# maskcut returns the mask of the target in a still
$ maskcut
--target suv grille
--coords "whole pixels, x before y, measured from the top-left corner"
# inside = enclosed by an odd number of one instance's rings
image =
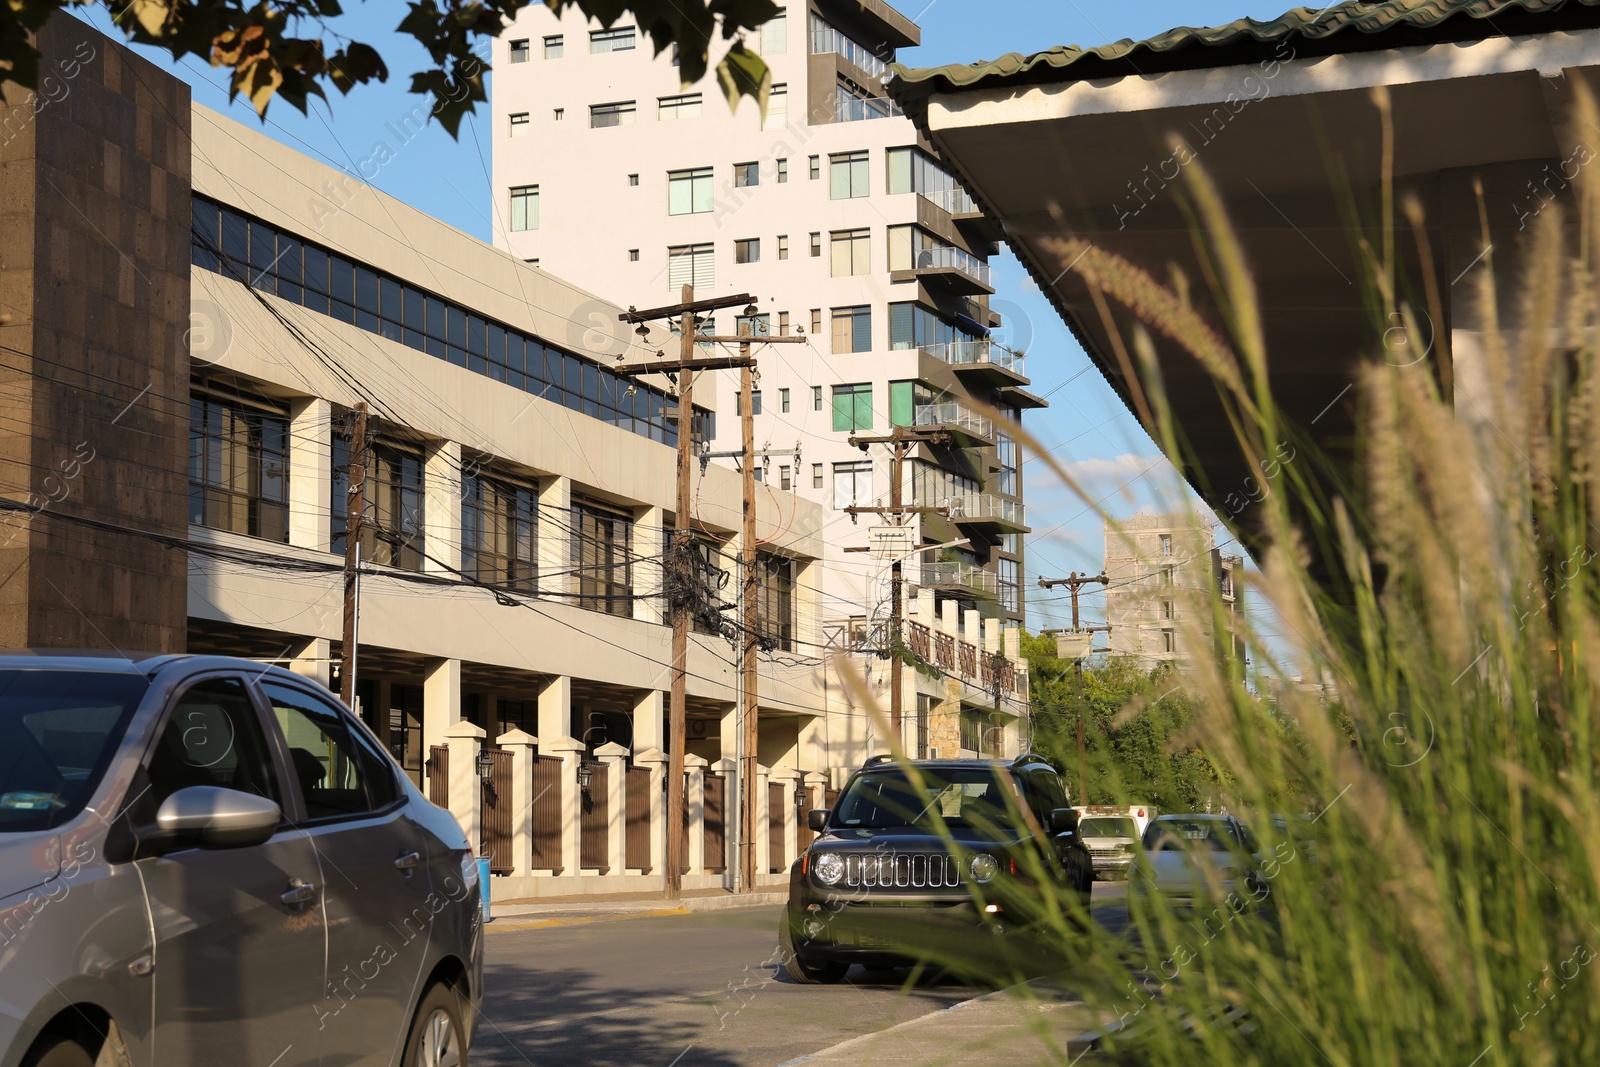
[[[961,884],[959,862],[945,854],[889,854],[847,855],[844,883],[852,887],[919,888],[955,887]]]

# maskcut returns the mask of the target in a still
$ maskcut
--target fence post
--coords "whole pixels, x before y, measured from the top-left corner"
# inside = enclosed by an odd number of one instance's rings
[[[650,828],[650,864],[652,872],[664,872],[667,801],[665,786],[665,777],[668,772],[670,757],[658,748],[648,748],[634,757],[634,763],[650,769]]]
[[[514,729],[499,736],[496,744],[512,754],[512,838],[513,864],[512,877],[530,876],[532,872],[532,846],[533,764],[538,739],[520,729]]]
[[[685,771],[688,776],[684,807],[688,821],[686,836],[688,875],[705,875],[705,773],[710,761],[693,753],[686,753],[683,759]]]
[[[782,783],[784,802],[780,813],[783,823],[783,836],[784,856],[774,858],[770,866],[786,870],[788,863],[799,855],[799,831],[800,821],[805,816],[795,808],[795,793],[803,779],[803,772],[795,768],[781,767],[771,770],[771,780]]]
[[[481,851],[482,826],[481,821],[482,785],[477,766],[478,757],[486,731],[470,722],[462,719],[445,730],[445,742],[449,752],[449,809],[461,826],[475,855]]]
[[[755,811],[750,823],[755,840],[755,878],[757,882],[769,871],[773,861],[770,844],[770,804],[768,787],[771,780],[771,769],[758,763],[756,771],[755,800]],[[755,889],[752,883],[746,890]],[[745,795],[741,788],[741,798]]]
[[[595,756],[603,764],[606,781],[602,784],[607,792],[607,858],[609,872],[626,874],[625,835],[626,803],[626,774],[629,750],[617,743],[611,742],[597,748]]]
[[[580,791],[577,780],[577,768],[584,755],[585,747],[583,742],[571,737],[563,737],[548,743],[541,743],[541,754],[558,756],[562,762],[560,781],[561,798],[562,870],[564,874],[578,875],[581,871],[581,853],[582,809]]]

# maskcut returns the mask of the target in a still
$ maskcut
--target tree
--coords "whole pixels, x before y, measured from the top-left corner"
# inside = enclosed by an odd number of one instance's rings
[[[344,94],[369,81],[387,81],[389,70],[376,47],[344,38],[331,53],[321,35],[299,36],[307,28],[332,32],[325,21],[342,13],[338,0],[283,0],[273,3],[238,0],[12,0],[0,4],[0,81],[37,89],[40,55],[31,36],[63,8],[101,1],[132,42],[166,48],[175,61],[190,55],[231,70],[230,95],[244,94],[262,116],[273,99],[282,99],[304,113],[312,96],[326,100],[325,84]],[[542,0],[557,15],[572,7],[608,28],[628,18],[651,40],[656,55],[676,44],[683,84],[697,83],[708,70],[713,37],[732,42],[715,65],[717,78],[733,109],[745,95],[755,98],[764,114],[771,87],[771,72],[760,56],[744,48],[741,37],[780,13],[773,0]],[[433,98],[433,112],[452,137],[457,135],[462,118],[487,98],[483,77],[490,67],[477,52],[533,0],[411,0],[397,30],[423,44],[436,66],[411,75],[411,91]]]

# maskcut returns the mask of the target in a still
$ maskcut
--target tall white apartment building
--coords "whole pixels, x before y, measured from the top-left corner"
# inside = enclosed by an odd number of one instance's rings
[[[685,89],[671,52],[652,57],[649,37],[625,23],[603,30],[573,10],[558,18],[541,4],[524,9],[495,45],[493,98],[494,241],[497,245],[622,305],[643,308],[676,303],[685,281],[702,297],[751,293],[759,310],[752,322],[733,308],[708,317],[700,332],[804,334],[810,342],[758,348],[759,382],[753,398],[737,397],[737,372],[719,372],[713,454],[740,449],[739,409],[751,402],[767,493],[813,499],[831,510],[822,532],[828,566],[822,606],[835,642],[880,647],[890,609],[889,563],[865,552],[871,529],[890,520],[843,510],[891,502],[889,449],[852,447],[852,434],[887,435],[896,425],[946,430],[948,445],[918,444],[902,469],[903,503],[931,509],[910,519],[916,551],[905,558],[905,615],[925,628],[952,618],[974,636],[1021,624],[1024,515],[1019,447],[988,415],[1044,405],[1026,390],[1021,356],[993,343],[989,258],[997,249],[995,232],[882,92],[881,78],[898,49],[919,43],[918,26],[880,0],[794,1],[749,41],[773,69],[774,87],[765,120],[748,98],[732,113],[712,77]],[[902,702],[920,732],[906,741],[927,749],[932,706],[947,703],[941,685],[907,669]],[[573,342],[599,353],[624,352],[629,328],[598,314],[573,326]],[[981,691],[963,714],[981,719]],[[968,742],[985,736],[982,728],[966,727]]]

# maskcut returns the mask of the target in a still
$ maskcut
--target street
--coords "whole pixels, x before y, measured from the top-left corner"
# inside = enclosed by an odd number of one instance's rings
[[[497,1066],[568,1063],[695,1067],[771,1067],[804,1057],[827,1063],[824,1051],[856,1038],[880,1032],[991,992],[941,978],[905,989],[906,972],[851,971],[844,982],[831,986],[797,986],[776,975],[778,907],[762,907],[518,929],[511,923],[490,925],[487,946],[486,997],[473,1055],[474,1063]],[[873,1062],[886,1063],[897,1049],[910,1063],[963,1062],[947,1045],[908,1026],[873,1045]],[[1097,884],[1095,917],[1114,929],[1125,923],[1124,883]],[[1010,1015],[992,1025],[1009,1025]]]

